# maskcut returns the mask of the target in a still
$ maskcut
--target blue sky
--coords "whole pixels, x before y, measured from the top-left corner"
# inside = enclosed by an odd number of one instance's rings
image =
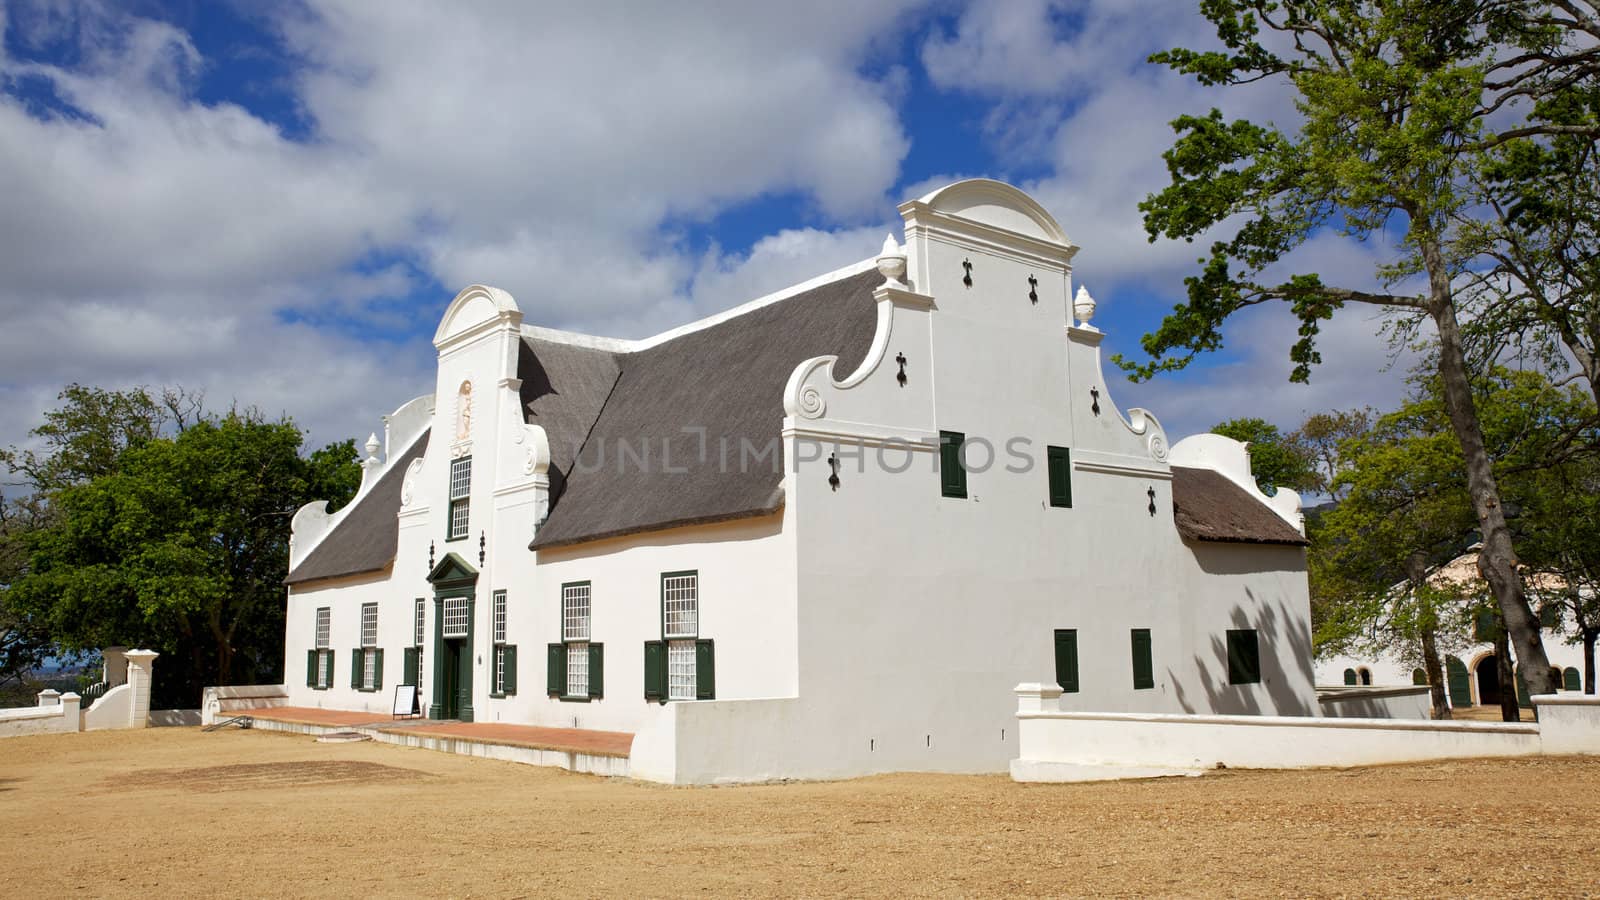
[[[17,443],[68,381],[113,387],[183,383],[222,407],[233,401],[295,416],[317,443],[374,431],[382,414],[432,387],[430,334],[448,298],[472,281],[510,289],[532,323],[626,337],[651,334],[874,254],[889,229],[899,233],[896,203],[961,176],[1007,179],[1040,198],[1081,246],[1074,279],[1096,294],[1110,349],[1130,352],[1179,297],[1196,249],[1144,241],[1136,203],[1166,180],[1162,160],[1172,116],[1217,105],[1234,114],[1284,121],[1294,113],[1281,85],[1228,94],[1205,90],[1143,62],[1153,49],[1210,43],[1205,22],[1174,0],[733,4],[586,4],[581,9],[516,2],[445,4],[319,0],[285,3],[0,1],[0,265],[9,275],[0,289],[0,444]],[[1264,309],[1232,326],[1228,349],[1182,375],[1113,388],[1119,406],[1149,406],[1175,438],[1237,415],[1261,415],[1292,428],[1307,412],[1360,404],[1392,405],[1400,383],[1370,315],[1340,314],[1326,332],[1325,365],[1308,388],[1286,384],[1292,320]],[[1302,267],[1365,285],[1384,250],[1322,237],[1302,251]]]

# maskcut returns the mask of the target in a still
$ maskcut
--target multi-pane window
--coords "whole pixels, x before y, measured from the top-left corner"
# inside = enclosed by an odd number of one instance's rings
[[[378,603],[364,603],[361,609],[361,645],[359,662],[361,667],[361,689],[369,691],[377,689],[377,657]]]
[[[494,669],[492,689],[492,693],[501,694],[505,692],[507,662],[506,644],[507,594],[506,590],[495,590],[492,596],[492,636]]]
[[[467,456],[451,461],[448,510],[449,516],[449,528],[448,537],[452,540],[467,537],[469,530],[469,521],[471,474],[471,457]]]
[[[402,683],[408,685],[420,685],[422,651],[425,641],[425,617],[426,603],[423,598],[416,598],[414,602],[413,635],[413,645],[403,649],[403,660],[404,670]]]
[[[668,574],[662,579],[663,603],[663,636],[668,639],[681,638],[695,638],[698,634],[698,573]]]
[[[668,700],[694,700],[697,695],[697,675],[695,663],[695,642],[691,640],[673,640],[668,642],[667,655],[668,679]]]
[[[590,692],[589,640],[591,635],[591,609],[592,589],[588,582],[562,585],[562,640],[565,645],[566,665],[566,681],[564,693],[566,697],[581,698],[588,697]]]
[[[698,636],[698,573],[676,573],[663,576],[662,583],[663,607],[663,635],[667,640],[668,700],[691,700],[697,697],[696,663],[696,643],[694,639]]]
[[[332,652],[330,648],[331,630],[331,608],[317,608],[315,622],[315,648],[312,652],[311,676],[308,680],[311,686],[320,689],[326,689],[331,686],[332,674]]]
[[[698,594],[698,572],[665,572],[661,577],[661,604],[662,640],[644,642],[644,696],[650,701],[714,699],[714,649],[712,640],[700,638]]]
[[[444,599],[443,605],[442,628],[442,638],[464,638],[468,636],[469,618],[467,597],[451,597]]]

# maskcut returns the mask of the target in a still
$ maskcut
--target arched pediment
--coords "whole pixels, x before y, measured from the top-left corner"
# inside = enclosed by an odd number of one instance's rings
[[[509,313],[520,314],[520,310],[511,294],[501,289],[483,285],[472,285],[460,292],[452,301],[444,313],[433,340],[436,347],[456,335]]]
[[[917,201],[939,212],[967,219],[1057,244],[1071,246],[1072,242],[1058,223],[1038,202],[1014,186],[990,179],[970,179],[951,184],[927,194]]]

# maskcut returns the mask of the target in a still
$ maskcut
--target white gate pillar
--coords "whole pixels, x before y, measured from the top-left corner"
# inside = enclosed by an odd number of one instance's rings
[[[150,707],[150,696],[153,673],[153,661],[159,654],[153,650],[126,650],[125,655],[128,664],[127,683],[132,689],[132,701],[130,705],[127,727],[134,728],[143,728],[147,726]]]

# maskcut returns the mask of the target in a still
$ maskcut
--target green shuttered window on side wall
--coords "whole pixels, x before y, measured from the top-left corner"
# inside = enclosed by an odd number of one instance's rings
[[[1077,634],[1076,629],[1056,629],[1054,633],[1055,680],[1064,693],[1075,693],[1079,691],[1079,680]]]
[[[403,654],[403,684],[412,685],[418,685],[419,668],[420,648],[414,647],[406,647]]]
[[[1256,629],[1233,629],[1227,631],[1227,644],[1229,679],[1229,684],[1254,684],[1260,682],[1259,644]]]
[[[1153,665],[1150,629],[1131,629],[1131,642],[1133,673],[1133,687],[1137,690],[1154,688]]]
[[[647,701],[665,703],[667,698],[667,680],[666,647],[665,641],[646,641],[644,645],[644,696]]]
[[[666,641],[645,641],[644,646],[644,696],[647,701],[665,703],[669,699],[668,678],[668,657]],[[714,641],[710,639],[693,640],[695,664],[695,699],[707,700],[715,698],[715,658]]]
[[[1072,503],[1070,449],[1063,447],[1049,446],[1047,449],[1046,462],[1049,490],[1049,506],[1060,508],[1071,508]]]
[[[940,475],[942,496],[953,498],[964,498],[968,497],[967,484],[967,473],[963,466],[961,450],[965,440],[964,433],[949,431],[940,431]]]
[[[566,673],[566,648],[564,643],[552,643],[547,646],[547,696],[558,698],[562,696],[565,692],[567,680]]]

